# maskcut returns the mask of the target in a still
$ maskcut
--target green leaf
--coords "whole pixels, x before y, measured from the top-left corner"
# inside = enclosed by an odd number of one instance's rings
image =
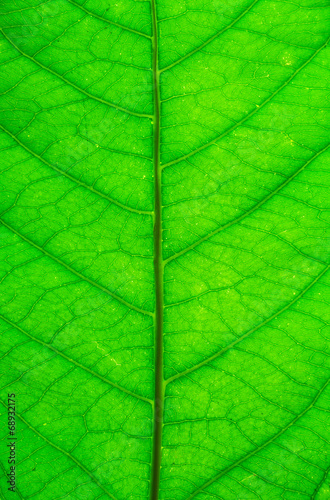
[[[0,10],[0,70],[1,225],[0,312],[1,348],[1,498],[32,500],[327,500],[330,494],[329,425],[330,373],[329,176],[328,124],[329,66],[329,3],[325,0],[211,0],[116,0],[2,0]],[[8,393],[16,396],[16,490],[8,491],[9,462]]]

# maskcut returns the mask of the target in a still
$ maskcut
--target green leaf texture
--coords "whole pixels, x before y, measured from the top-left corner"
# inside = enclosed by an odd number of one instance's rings
[[[322,0],[0,0],[0,34],[1,261],[0,274],[1,386],[1,500],[330,500],[329,417],[330,386],[329,155],[329,1]],[[7,393],[16,393],[17,492],[7,491],[8,456]]]

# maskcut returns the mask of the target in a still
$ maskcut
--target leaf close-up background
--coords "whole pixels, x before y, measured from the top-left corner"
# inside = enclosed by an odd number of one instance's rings
[[[0,499],[10,500],[330,500],[330,383],[329,136],[330,2],[326,0],[0,0],[0,201],[1,461]],[[15,487],[10,489],[10,446],[8,394],[15,400],[15,469]]]

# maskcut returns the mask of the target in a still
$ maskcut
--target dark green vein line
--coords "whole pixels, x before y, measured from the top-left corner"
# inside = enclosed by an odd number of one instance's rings
[[[253,471],[253,472],[245,466],[245,467],[241,465],[241,469],[245,470],[248,474],[252,474],[257,477],[261,479],[264,482],[271,485],[281,489],[285,492],[287,491],[299,494],[299,498],[301,499],[301,496],[308,496],[308,493],[307,493],[283,486],[272,481],[268,478],[266,478],[258,472]],[[235,478],[233,476],[229,475],[230,478],[236,482],[239,483],[239,481]],[[278,447],[290,452],[290,450],[281,446],[277,444]],[[310,465],[314,465],[304,460],[303,461],[308,463]],[[302,459],[300,455],[299,457],[301,459]],[[306,477],[303,478],[306,479]]]
[[[72,364],[98,378],[104,382],[123,392],[128,394],[133,397],[141,400],[150,404],[153,404],[153,401],[149,399],[139,395],[113,382],[94,371],[83,365],[77,361],[67,356],[63,353],[51,345],[35,337],[7,318],[0,313],[0,318],[7,323],[35,342],[51,350]]]
[[[183,377],[200,368],[208,364],[219,357],[227,351],[245,339],[259,329],[264,326],[283,313],[288,309],[295,303],[313,287],[322,277],[330,268],[330,263],[317,277],[303,290],[289,303],[280,310],[276,312],[271,316],[237,339],[227,346],[206,359],[198,364],[188,369],[169,378],[165,381],[165,385],[166,385],[179,378]]]
[[[78,4],[72,0],[66,0],[70,3],[76,7],[82,10],[89,15],[109,24],[113,25],[124,30],[131,32],[135,34],[146,38],[151,39],[151,36],[128,27],[120,24],[113,21],[108,20],[105,18],[96,14],[91,11],[88,10],[81,5]]]
[[[135,112],[122,107],[93,95],[76,85],[72,82],[38,61],[34,57],[30,56],[21,50],[7,35],[1,27],[0,30],[4,37],[21,55],[30,60],[35,64],[44,70],[52,74],[57,78],[61,80],[78,91],[82,93],[91,99],[111,107],[119,111],[141,118],[145,118],[152,119],[153,117],[152,115],[144,114]]]
[[[160,477],[163,421],[164,388],[163,365],[163,316],[164,310],[163,306],[164,302],[163,297],[163,272],[164,268],[162,254],[162,206],[160,152],[160,102],[159,79],[158,54],[158,36],[156,0],[151,0],[152,19],[153,29],[152,48],[154,111],[154,142],[153,146],[154,168],[154,181],[155,199],[154,222],[154,262],[155,284],[156,307],[155,314],[155,333],[154,337],[155,347],[155,398],[153,422],[153,443],[150,488],[150,500],[158,500]]]
[[[317,410],[325,412],[330,413],[330,409],[323,408],[316,406],[315,407]],[[329,444],[329,440],[328,442],[325,438],[321,438],[322,440],[328,444]],[[313,349],[314,352],[317,352],[315,351],[317,350]],[[325,354],[328,355],[328,354],[329,353]]]
[[[75,464],[91,478],[93,482],[95,482],[103,491],[107,496],[113,500],[117,500],[117,498],[112,495],[86,467],[82,464],[72,455],[53,443],[44,436],[36,429],[30,425],[28,421],[23,418],[20,414],[16,412],[16,415],[31,431],[37,435],[52,447],[56,449],[60,452],[65,455],[70,459],[75,462]],[[6,408],[7,408],[6,404],[0,400],[0,403]]]
[[[314,500],[316,497],[316,496],[323,485],[325,481],[330,470],[330,465],[324,472],[323,476],[321,480],[315,489],[310,498],[310,500]]]
[[[146,215],[150,215],[154,212],[140,210],[127,206],[116,200],[106,195],[81,181],[64,171],[54,165],[50,163],[41,156],[31,150],[14,135],[0,124],[0,129],[7,134],[21,146],[25,150],[30,154],[42,162],[47,166],[53,170],[66,177],[76,184],[88,190],[101,197],[125,210],[140,214]]]
[[[240,31],[244,33],[248,33],[257,35],[261,37],[266,38],[278,44],[283,44],[291,47],[295,47],[299,49],[304,49],[312,51],[315,47],[310,46],[306,45],[298,45],[288,41],[288,40],[285,41],[271,36],[265,32],[262,32],[254,30],[248,28],[244,28],[235,26],[235,31]]]
[[[222,34],[231,28],[245,16],[253,7],[260,0],[254,0],[248,8],[244,10],[241,14],[228,25],[218,32],[211,37],[202,44],[195,49],[194,49],[190,52],[173,63],[164,68],[159,71],[162,72],[166,71],[179,64],[183,61],[202,49]]]
[[[220,472],[215,476],[193,492],[186,500],[190,500],[196,496],[199,493],[219,479],[233,469],[253,456],[273,442],[284,433],[301,418],[313,407],[317,400],[321,395],[328,385],[330,381],[329,378],[322,387],[317,393],[313,400],[307,408],[306,408],[290,422],[284,428],[271,438],[266,441],[261,445],[257,448],[240,459],[235,462],[230,466]]]
[[[138,312],[152,317],[154,316],[152,312],[145,310],[131,304],[124,299],[109,290],[105,287],[90,279],[79,272],[72,268],[67,264],[43,248],[38,245],[28,238],[4,221],[5,220],[0,219],[0,222],[11,231],[29,244],[37,249],[48,257],[53,260],[66,269],[77,276],[83,281],[85,281],[101,290],[109,295],[129,308]]]
[[[248,114],[238,122],[234,125],[230,127],[221,134],[214,139],[203,145],[199,147],[187,154],[181,157],[162,165],[162,168],[166,168],[170,166],[180,162],[190,157],[207,148],[212,145],[216,144],[216,142],[224,137],[241,125],[257,113],[267,104],[284,88],[294,79],[297,74],[305,68],[318,54],[322,50],[326,47],[330,39],[330,36],[325,43],[318,49],[314,52],[310,58],[306,61],[275,91],[262,103],[258,107]]]
[[[252,228],[247,224],[240,224],[244,227],[248,229],[254,229],[258,232],[261,232],[266,234],[269,235],[271,234],[275,238],[281,241],[285,244],[289,246],[294,249],[295,253],[296,252],[303,257],[307,259],[312,261],[317,262],[323,265],[327,265],[327,262],[312,256],[305,253],[288,240],[287,240],[278,234],[271,233],[268,231],[264,229],[258,228]],[[297,199],[294,200],[297,201]]]
[[[3,472],[4,476],[4,478],[5,476],[7,480],[8,479],[8,475],[2,463],[0,461],[0,466]],[[17,484],[15,487],[15,492],[19,497],[21,500],[25,500],[24,499],[22,495],[17,487]],[[1,489],[0,491],[1,493]]]
[[[311,163],[319,156],[325,152],[330,146],[328,145],[320,151],[314,155],[303,165],[295,172],[282,183],[273,191],[250,209],[245,213],[222,226],[216,229],[212,232],[205,236],[201,238],[194,243],[177,253],[173,255],[164,261],[164,265],[175,259],[176,259],[217,234],[235,224],[238,223],[245,218],[250,215],[273,197],[279,192],[287,185],[297,176]]]

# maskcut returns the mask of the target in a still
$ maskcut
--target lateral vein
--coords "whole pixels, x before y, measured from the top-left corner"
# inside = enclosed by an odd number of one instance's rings
[[[31,425],[30,425],[28,421],[18,413],[16,411],[16,416],[31,430],[51,446],[59,451],[75,462],[77,466],[87,474],[112,500],[117,500],[117,498],[112,495],[88,469],[75,458],[75,457],[52,442]],[[0,403],[6,408],[7,408],[6,404],[0,399]]]
[[[284,88],[293,80],[298,73],[316,57],[318,53],[326,47],[330,39],[330,36],[323,45],[313,53],[311,57],[302,65],[275,91],[262,103],[255,109],[238,122],[226,130],[221,134],[207,143],[197,148],[189,153],[178,158],[163,165],[162,166],[163,169],[173,165],[182,161],[190,157],[212,145],[227,135],[245,122],[255,114],[257,113],[267,104]]]
[[[259,2],[259,0],[254,0],[248,8],[244,10],[241,14],[228,25],[218,32],[211,37],[198,47],[168,66],[160,70],[160,73],[166,71],[179,64],[183,61],[202,49],[209,44],[219,36],[231,28],[237,23],[252,9],[255,4]]]
[[[310,499],[310,500],[314,500],[315,499],[317,494],[321,488],[325,481],[330,470],[330,465],[324,472],[323,476],[321,480],[318,484],[311,496]]]
[[[284,433],[301,418],[313,407],[316,402],[328,385],[330,381],[330,377],[317,393],[313,400],[307,408],[306,408],[285,426],[284,428],[271,438],[266,441],[261,445],[254,450],[235,462],[230,466],[220,472],[215,476],[193,492],[190,496],[184,500],[191,500],[199,493],[229,472],[233,469],[253,456],[273,442]]]
[[[330,263],[322,271],[311,283],[294,298],[291,302],[286,305],[280,310],[276,312],[271,316],[243,335],[224,348],[214,354],[198,364],[190,368],[167,379],[165,382],[166,385],[170,383],[179,378],[186,376],[192,372],[208,364],[219,357],[227,351],[232,348],[236,345],[241,342],[252,334],[259,329],[264,326],[287,310],[312,288],[322,277],[330,268]]]
[[[139,395],[114,382],[113,382],[99,374],[93,370],[83,365],[82,364],[66,355],[51,345],[35,337],[23,329],[18,325],[7,318],[0,313],[0,318],[7,323],[18,330],[33,341],[51,350],[61,357],[65,359],[72,364],[98,378],[104,382],[123,392],[124,392],[133,397],[141,400],[150,404],[153,404],[153,401],[149,399]]]
[[[126,205],[125,205],[120,202],[97,190],[81,181],[65,171],[60,169],[54,165],[50,163],[41,156],[31,150],[23,143],[13,134],[0,124],[0,129],[7,134],[14,140],[25,150],[30,154],[35,157],[46,165],[53,170],[66,177],[73,182],[86,189],[116,205],[125,210],[135,213],[146,215],[152,215],[153,211],[146,211],[135,209]]]
[[[162,454],[162,440],[164,393],[163,360],[163,313],[164,315],[163,285],[162,231],[162,188],[160,158],[160,99],[159,78],[158,55],[158,37],[157,14],[156,0],[151,0],[152,20],[153,26],[152,51],[153,83],[154,107],[155,116],[153,121],[154,125],[154,141],[153,148],[154,170],[155,210],[154,211],[154,258],[155,292],[156,299],[155,312],[155,333],[154,337],[155,347],[155,399],[153,421],[153,441],[151,471],[150,494],[150,500],[158,500],[160,480],[160,473]]]
[[[318,152],[314,155],[281,184],[277,188],[255,205],[248,211],[224,225],[216,229],[215,230],[179,252],[171,256],[164,261],[164,265],[168,264],[172,260],[176,259],[217,234],[231,226],[239,222],[251,214],[263,205],[278,193],[298,175],[311,163],[319,156],[325,152],[330,146],[330,143],[327,146]]]
[[[90,279],[79,272],[72,268],[67,264],[53,255],[49,252],[35,243],[31,240],[22,234],[2,219],[0,219],[0,222],[7,228],[29,244],[37,249],[56,262],[60,265],[64,267],[69,271],[77,276],[83,281],[85,281],[98,288],[109,295],[129,308],[143,314],[153,317],[153,313],[149,311],[140,308],[128,302],[124,299],[109,290],[105,287]]]
[[[51,69],[41,63],[31,56],[22,51],[8,36],[3,29],[0,28],[0,32],[2,33],[4,37],[21,55],[30,60],[35,64],[44,70],[50,73],[78,91],[82,93],[91,99],[99,102],[115,109],[122,112],[141,118],[145,118],[152,119],[152,115],[144,114],[135,112],[122,107],[91,94],[83,89],[76,85],[72,82]]]
[[[87,9],[81,5],[72,0],[66,0],[70,3],[76,7],[82,10],[86,13],[91,16],[99,19],[111,25],[113,25],[124,30],[128,31],[148,39],[152,39],[150,38],[152,37],[144,33],[133,29],[110,20],[98,15]]]

